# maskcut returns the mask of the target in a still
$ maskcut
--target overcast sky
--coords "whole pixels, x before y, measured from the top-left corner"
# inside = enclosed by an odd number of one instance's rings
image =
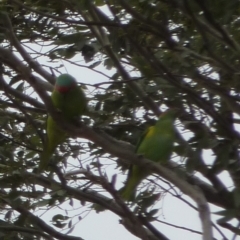
[[[68,212],[69,216],[75,216],[74,223],[78,222],[77,217],[80,216],[85,216],[76,226],[73,232],[68,234],[78,236],[86,240],[124,240],[122,239],[133,240],[138,239],[125,229],[119,222],[120,218],[109,211],[107,211],[97,214],[93,210],[85,217],[86,213],[83,213],[84,209],[89,209],[86,207],[81,207],[79,202],[75,201],[74,206],[75,210]],[[187,204],[174,197],[169,194],[164,195],[154,207],[155,208],[159,208],[159,220],[185,228],[187,228],[198,231],[201,231],[201,227],[198,212],[189,207]],[[103,76],[88,69],[78,67],[63,61],[62,73],[67,72],[75,77],[79,83],[93,84],[108,81],[108,79]],[[158,229],[161,232],[171,239],[186,240],[198,240],[202,239],[202,236],[195,233],[156,222],[155,225]],[[45,221],[50,223],[51,218],[56,214],[60,213],[65,214],[64,209],[73,209],[68,203],[66,203],[61,206],[62,210],[55,208],[54,210],[46,212],[42,215],[43,212],[35,213],[36,215],[41,216]],[[37,59],[41,64],[56,66],[56,64],[49,63],[49,59],[45,57],[41,57]],[[227,187],[228,186],[232,186],[232,182],[226,173],[222,173],[222,177]],[[104,67],[100,65],[96,69],[99,71],[111,76],[116,70],[106,71]],[[70,60],[83,65],[85,64],[80,54]],[[111,177],[116,171],[113,167],[107,167],[107,174]],[[45,52],[49,50],[49,47],[41,48],[38,46],[34,46],[34,50]],[[118,178],[117,187],[121,187],[125,177],[121,175]],[[212,157],[208,151],[206,159],[210,162],[212,161]],[[212,212],[216,212],[220,210],[219,208],[215,207],[211,208]],[[222,239],[218,233],[214,235],[217,239]],[[231,235],[226,229],[225,234],[230,237]],[[184,198],[186,199],[195,206],[195,204],[188,198]],[[216,219],[217,215],[212,214],[212,219]],[[91,91],[95,88],[88,87],[89,91]],[[90,65],[93,63],[89,63],[86,65]]]

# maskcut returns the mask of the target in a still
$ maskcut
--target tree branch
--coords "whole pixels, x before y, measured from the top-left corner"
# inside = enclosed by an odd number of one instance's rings
[[[141,88],[138,84],[132,81],[132,79],[128,73],[124,68],[116,55],[110,46],[108,38],[105,32],[101,29],[97,29],[97,27],[92,28],[90,27],[93,33],[97,38],[106,52],[109,57],[113,62],[117,70],[122,77],[124,81],[128,81],[128,85],[131,90],[138,95],[145,105],[154,112],[157,116],[161,113],[158,106],[154,103],[154,102]],[[94,20],[95,20],[97,12],[93,10],[91,16]],[[82,13],[86,20],[89,20],[89,16],[83,13]],[[98,33],[101,32],[101,34]]]
[[[42,68],[40,64],[32,58],[22,46],[18,40],[15,34],[10,20],[6,12],[0,12],[0,18],[2,19],[2,23],[4,23],[4,25],[7,37],[8,37],[11,43],[17,50],[21,55],[26,62],[28,63],[30,68],[34,69],[38,74],[42,76],[51,83],[54,84],[55,82],[55,77],[53,76]]]
[[[103,195],[102,195],[95,191],[90,189],[85,189],[81,190],[77,188],[73,188],[66,185],[67,184],[62,184],[52,179],[26,172],[21,175],[21,177],[25,181],[27,178],[29,182],[29,179],[33,179],[36,183],[46,188],[52,189],[53,185],[54,187],[55,191],[58,186],[60,190],[61,189],[65,190],[67,194],[71,196],[80,201],[86,201],[97,204],[109,210],[124,219],[126,219],[129,217],[123,209],[116,202],[109,198]],[[145,239],[154,240],[168,240],[163,234],[159,233],[158,235],[163,237],[160,238],[156,237],[156,232],[153,233],[152,230],[144,229],[145,234]],[[130,231],[135,235],[139,237],[139,229],[130,221],[123,221],[122,224]],[[146,220],[144,220],[144,218],[137,217],[137,221],[139,221],[143,224],[145,225]],[[83,173],[87,171],[81,171]]]
[[[1,89],[6,92],[7,92],[20,100],[21,100],[30,104],[31,105],[36,107],[40,109],[44,109],[44,105],[36,100],[12,88],[6,83],[2,77],[0,79],[0,89]],[[0,50],[0,55],[1,53],[1,48]]]

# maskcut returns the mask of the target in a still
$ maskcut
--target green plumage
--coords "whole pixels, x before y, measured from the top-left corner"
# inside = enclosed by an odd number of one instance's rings
[[[57,78],[55,86],[51,96],[54,107],[61,112],[66,121],[71,122],[79,117],[85,112],[87,103],[85,95],[83,91],[77,84],[76,80],[71,75],[67,74],[62,74]],[[41,156],[39,170],[46,170],[50,159],[56,148],[59,144],[65,141],[68,136],[49,115],[47,119],[47,137],[46,141],[44,145],[43,152]]]
[[[175,138],[175,133],[174,122],[177,116],[178,111],[175,109],[170,109],[161,115],[159,119],[154,126],[149,127],[144,133],[139,142],[136,148],[136,154],[142,155],[146,158],[155,162],[166,163],[170,159],[173,149],[174,142]],[[152,173],[147,170],[133,164],[130,169],[128,175],[125,185],[120,191],[123,198],[128,201],[134,201],[136,193],[136,189],[140,182],[149,175]]]

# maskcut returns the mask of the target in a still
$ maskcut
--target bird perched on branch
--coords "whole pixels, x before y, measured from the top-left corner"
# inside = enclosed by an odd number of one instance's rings
[[[55,108],[62,113],[62,117],[63,117],[65,121],[71,122],[82,116],[87,107],[87,102],[84,91],[78,86],[75,78],[68,74],[61,74],[56,80],[55,86],[51,96],[52,101]],[[47,138],[43,148],[43,152],[40,158],[40,163],[39,170],[41,171],[46,170],[49,163],[50,159],[56,148],[59,144],[65,141],[68,136],[66,132],[62,130],[60,126],[56,123],[50,115],[49,115],[47,119]]]
[[[165,163],[169,160],[172,153],[175,139],[175,131],[174,124],[175,120],[178,115],[179,111],[178,109],[171,109],[161,114],[158,120],[155,125],[148,128],[143,134],[136,147],[136,152],[138,155],[142,155],[146,158],[155,162],[161,163]],[[128,201],[134,201],[136,194],[136,188],[144,178],[145,178],[152,173],[146,169],[136,165],[132,165],[130,168],[125,185],[121,190],[120,188],[120,193],[123,198]]]

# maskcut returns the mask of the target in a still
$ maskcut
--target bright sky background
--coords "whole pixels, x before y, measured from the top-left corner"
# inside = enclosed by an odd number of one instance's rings
[[[109,211],[102,212],[98,214],[92,211],[78,223],[73,231],[68,235],[73,235],[81,237],[86,240],[124,240],[122,239],[133,240],[138,239],[125,229],[119,222],[120,218]],[[166,194],[157,204],[154,208],[159,208],[159,220],[172,224],[198,231],[201,231],[201,227],[198,212],[192,209],[185,203],[176,198],[172,197],[170,194]],[[79,83],[93,84],[108,81],[108,79],[101,75],[86,68],[80,68],[63,61],[62,73],[68,72],[76,78]],[[171,239],[186,240],[198,240],[202,239],[202,236],[191,232],[176,228],[160,223],[155,223],[156,228]],[[67,203],[61,206],[62,210],[56,208],[44,213],[43,215],[39,212],[34,214],[42,217],[45,221],[50,223],[52,216],[59,213],[64,213],[64,209],[71,209],[73,208]],[[79,202],[75,201],[74,206],[75,210],[69,213],[75,216],[74,223],[78,222],[77,215],[85,216],[81,214],[85,208],[81,206]],[[54,69],[54,64],[49,63],[49,59],[45,57],[39,57],[41,58],[35,59],[44,65],[52,65]],[[106,71],[104,67],[100,65],[95,69],[110,76],[116,71],[114,70],[110,71]],[[85,64],[80,54],[79,54],[70,60],[84,65]],[[225,172],[222,176],[227,186],[231,186],[232,184],[228,175]],[[125,178],[122,175],[118,177],[117,187],[120,188]],[[50,48],[41,48],[38,46],[34,46],[34,51],[42,51],[46,52]],[[106,173],[110,176],[114,174],[115,170],[109,166]],[[211,208],[212,212],[216,212],[220,210],[219,208],[215,207]],[[220,234],[215,234],[216,239],[221,239]],[[209,153],[206,153],[207,159],[212,159]],[[216,219],[217,215],[212,214],[212,219]],[[232,236],[226,229],[227,237],[228,236]],[[186,199],[193,204],[190,198],[184,198]],[[93,90],[89,87],[88,86],[89,91]],[[89,63],[86,65],[90,65],[93,63]]]

